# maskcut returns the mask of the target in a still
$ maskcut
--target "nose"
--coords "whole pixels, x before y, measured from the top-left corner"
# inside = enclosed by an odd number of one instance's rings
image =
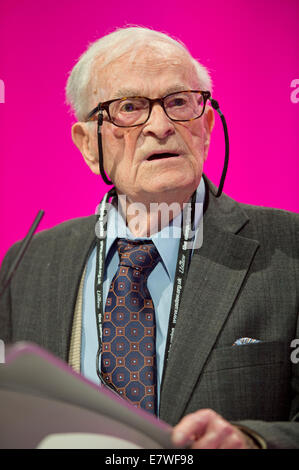
[[[160,103],[154,103],[152,109],[151,114],[143,129],[143,135],[149,135],[154,136],[160,140],[162,140],[176,132],[175,131],[174,126],[172,121],[168,118],[163,109]]]

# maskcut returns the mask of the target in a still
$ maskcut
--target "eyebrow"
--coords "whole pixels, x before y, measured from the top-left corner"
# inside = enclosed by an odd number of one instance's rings
[[[118,90],[117,90],[115,94],[115,99],[126,97],[140,96],[144,96],[137,90],[139,89],[129,88],[122,88]],[[187,89],[185,85],[179,84],[175,84],[175,85],[168,87],[163,94],[163,96],[165,96],[172,93],[185,90]]]

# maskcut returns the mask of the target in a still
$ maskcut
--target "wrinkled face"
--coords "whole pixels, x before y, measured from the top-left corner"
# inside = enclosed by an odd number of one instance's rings
[[[130,199],[146,202],[160,200],[162,193],[167,200],[167,195],[175,193],[188,199],[199,183],[207,153],[210,134],[214,121],[213,111],[207,107],[204,116],[191,122],[174,122],[169,119],[160,105],[155,103],[150,118],[145,124],[136,127],[120,128],[104,119],[102,130],[104,165],[106,173],[115,185],[119,193],[124,194]],[[93,95],[93,106],[97,105],[99,101],[105,101],[126,96],[142,96],[150,98],[159,98],[176,91],[200,89],[195,71],[190,60],[179,51],[173,49],[167,59],[147,48],[135,56],[133,64],[124,56],[99,72],[99,81],[102,90],[97,89],[97,79],[94,80]],[[161,156],[153,157],[156,153]],[[175,154],[172,158],[168,154]]]

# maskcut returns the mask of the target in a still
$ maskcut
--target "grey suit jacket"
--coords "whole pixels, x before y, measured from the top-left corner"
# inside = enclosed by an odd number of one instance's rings
[[[204,215],[203,246],[193,253],[186,286],[183,295],[161,395],[160,418],[174,426],[184,415],[202,408],[212,408],[226,419],[247,427],[263,436],[269,448],[299,448],[299,364],[291,363],[291,340],[299,338],[298,305],[299,252],[299,215],[283,211],[240,204],[223,194],[218,200],[213,196],[214,186],[207,180],[207,208]],[[35,342],[64,360],[68,360],[74,311],[80,280],[89,255],[95,244],[95,216],[68,221],[53,228],[39,233],[35,236],[0,304],[0,337],[6,342],[25,340]],[[8,252],[2,265],[0,282],[2,282],[20,246],[16,243]],[[261,342],[239,346],[231,346],[240,337],[256,338]]]

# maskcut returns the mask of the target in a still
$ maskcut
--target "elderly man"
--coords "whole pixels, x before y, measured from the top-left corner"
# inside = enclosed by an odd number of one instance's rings
[[[72,129],[72,138],[91,170],[115,186],[108,218],[103,217],[108,206],[108,198],[100,206],[100,227],[96,225],[96,217],[72,220],[35,236],[10,286],[1,300],[0,326],[4,341],[30,340],[50,350],[96,383],[104,382],[124,398],[173,425],[173,440],[176,445],[197,448],[232,448],[299,447],[299,367],[290,360],[290,341],[299,336],[296,285],[298,277],[298,252],[295,247],[299,221],[295,214],[240,204],[223,194],[216,199],[214,185],[202,174],[214,123],[214,112],[208,103],[211,81],[207,70],[192,58],[184,46],[164,34],[142,28],[124,28],[98,40],[82,55],[69,77],[66,93],[78,119]],[[190,201],[192,227],[198,228],[203,221],[203,244],[199,246],[194,242],[184,254],[184,209]],[[6,274],[18,248],[12,247],[3,262],[2,280]],[[154,203],[170,208],[167,224]],[[136,204],[144,207],[136,225]],[[203,214],[194,210],[195,205],[203,203]]]

